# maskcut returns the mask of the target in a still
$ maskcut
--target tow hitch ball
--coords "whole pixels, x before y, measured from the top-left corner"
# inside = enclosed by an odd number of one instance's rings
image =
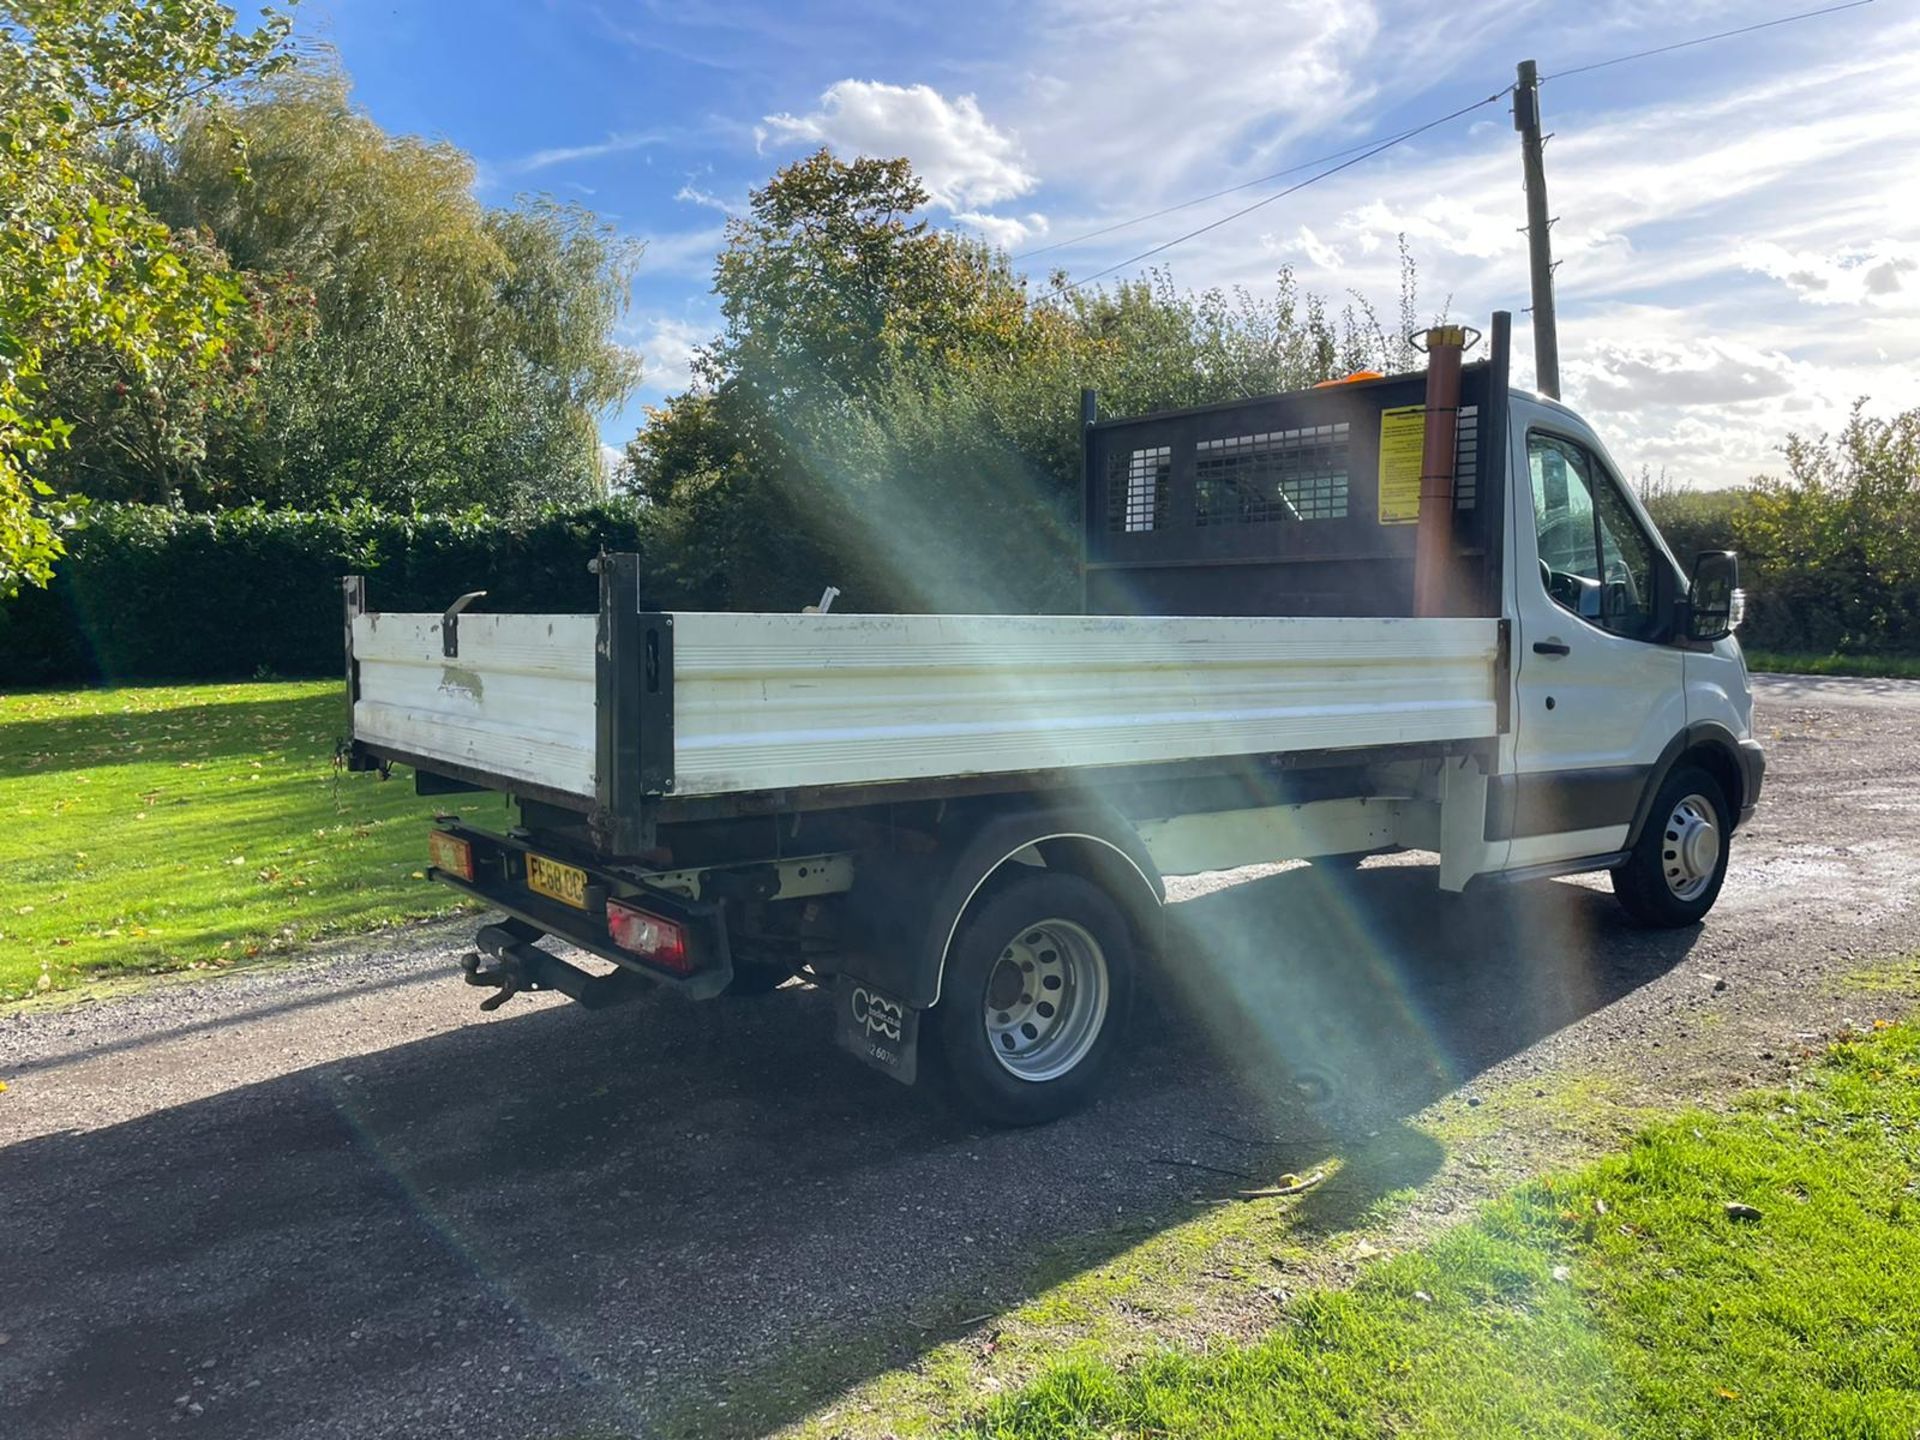
[[[497,993],[482,1000],[480,1008],[487,1013],[499,1008],[522,989],[528,988],[527,979],[521,966],[511,956],[503,955],[492,957],[497,962],[490,968],[482,968],[483,956],[476,950],[463,956],[461,963],[466,983],[473,986],[496,989]]]

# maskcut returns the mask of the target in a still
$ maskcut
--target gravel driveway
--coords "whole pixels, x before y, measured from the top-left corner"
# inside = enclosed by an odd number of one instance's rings
[[[599,1015],[533,996],[486,1016],[452,970],[467,930],[422,932],[379,948],[77,1007],[0,1017],[0,1433],[14,1438],[182,1434],[231,1437],[616,1435],[740,1430],[727,1395],[779,1369],[794,1418],[875,1367],[905,1363],[973,1318],[1029,1295],[1050,1244],[1094,1234],[1131,1244],[1208,1187],[1245,1184],[1198,1166],[1277,1173],[1347,1134],[1409,1116],[1459,1088],[1602,1071],[1675,1103],[1770,1075],[1774,1052],[1859,1008],[1833,981],[1875,959],[1920,952],[1920,683],[1766,678],[1757,683],[1771,764],[1765,806],[1740,838],[1721,906],[1699,931],[1632,931],[1592,883],[1547,883],[1465,900],[1439,897],[1418,865],[1376,862],[1346,881],[1292,866],[1180,882],[1188,1003],[1145,1006],[1112,1095],[1090,1112],[1033,1132],[984,1133],[833,1051],[823,995],[802,987],[704,1006],[650,1000]],[[1244,1134],[1294,1136],[1249,1160]]]

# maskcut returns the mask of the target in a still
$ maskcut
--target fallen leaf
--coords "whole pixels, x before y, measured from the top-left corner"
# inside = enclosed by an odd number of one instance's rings
[[[1290,1183],[1274,1187],[1238,1192],[1239,1198],[1244,1199],[1275,1197],[1299,1193],[1321,1183],[1325,1177],[1325,1172],[1318,1170],[1302,1180],[1290,1174],[1282,1178]]]
[[[1716,1390],[1716,1393],[1720,1398],[1728,1400],[1735,1400],[1739,1398],[1739,1392],[1725,1387],[1721,1387]]]

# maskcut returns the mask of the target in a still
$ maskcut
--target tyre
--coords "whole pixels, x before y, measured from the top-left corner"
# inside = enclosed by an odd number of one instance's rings
[[[1612,871],[1614,893],[1627,913],[1640,924],[1673,929],[1698,923],[1712,907],[1722,887],[1728,863],[1731,817],[1723,789],[1713,775],[1695,765],[1678,765],[1660,786],[1641,834],[1626,862]]]
[[[1092,1097],[1123,1030],[1134,991],[1135,945],[1128,923],[1118,907],[1098,886],[1074,874],[1038,871],[1011,880],[976,902],[963,919],[948,956],[940,1001],[928,1015],[936,1072],[956,1102],[992,1124],[1015,1126],[1047,1122],[1082,1106]]]

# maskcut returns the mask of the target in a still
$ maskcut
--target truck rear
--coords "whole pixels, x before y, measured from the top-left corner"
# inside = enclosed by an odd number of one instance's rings
[[[1731,833],[1758,796],[1760,766],[1737,646],[1731,556],[1706,556],[1684,577],[1588,430],[1565,409],[1507,391],[1505,316],[1496,316],[1490,359],[1240,403],[1103,423],[1088,406],[1083,484],[1084,614],[1031,615],[679,614],[653,609],[635,556],[603,555],[597,615],[476,614],[465,597],[439,616],[369,610],[364,581],[346,581],[352,767],[411,766],[422,793],[500,789],[516,800],[518,824],[499,834],[443,819],[429,837],[433,876],[497,910],[467,968],[495,1006],[519,990],[555,989],[597,1006],[663,987],[698,1000],[768,988],[796,976],[834,990],[837,1040],[860,1058],[909,1083],[926,1073],[985,1118],[1019,1124],[1064,1113],[1089,1097],[1121,1032],[1140,967],[1182,963],[1163,910],[1166,876],[1293,858],[1340,866],[1393,848],[1437,852],[1441,887],[1607,868],[1628,907],[1649,923],[1693,923],[1717,896]]]

